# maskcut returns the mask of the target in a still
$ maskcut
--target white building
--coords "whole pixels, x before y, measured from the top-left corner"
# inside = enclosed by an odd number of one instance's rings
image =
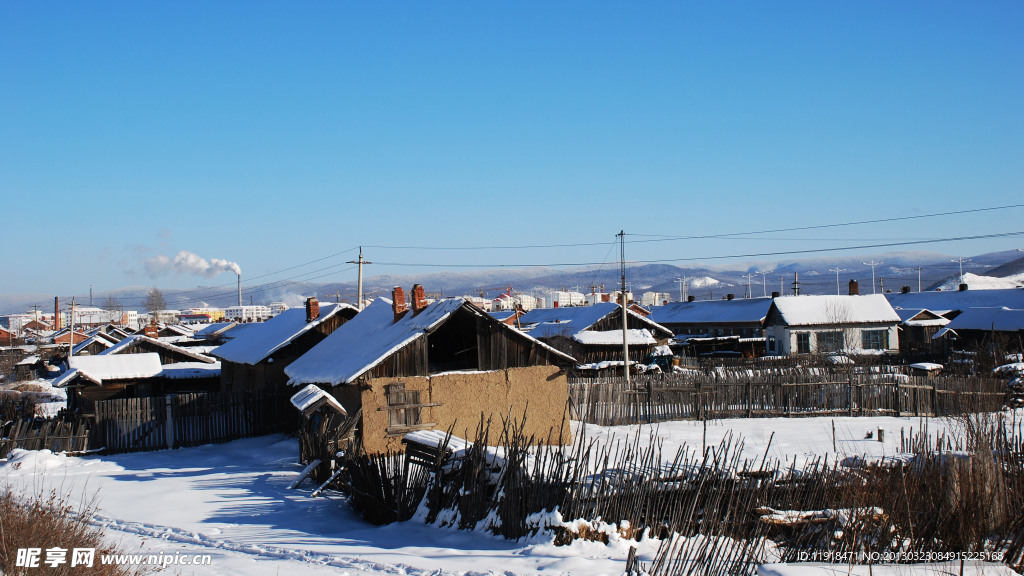
[[[241,306],[236,306],[228,307],[225,311],[225,318],[237,322],[258,322],[268,320],[271,316],[271,312],[269,306],[259,305],[245,305]]]
[[[289,307],[286,303],[282,302],[272,302],[269,304],[270,314],[272,316],[276,316],[284,311],[289,309]]]
[[[774,298],[764,320],[767,353],[778,355],[805,354],[824,354],[836,352],[867,353],[895,353],[899,350],[898,337],[898,326],[902,320],[882,294],[859,296],[790,296]]]
[[[664,305],[666,303],[671,301],[671,296],[669,293],[649,292],[644,292],[641,298],[641,305],[645,307],[660,306]]]
[[[621,296],[622,292],[617,290],[618,291],[613,291],[610,295],[612,302],[618,303]],[[628,303],[634,301],[634,294],[630,291],[626,291],[626,302]]]
[[[528,311],[539,307],[543,301],[536,298],[531,295],[519,293],[513,295],[506,291],[500,295],[491,302],[491,310],[511,310],[518,306],[522,306],[523,310]]]
[[[570,291],[555,291],[548,294],[551,307],[559,307],[582,306],[587,305],[586,297],[583,293]]]
[[[483,310],[488,312],[492,310],[493,301],[482,297],[476,296],[462,296],[467,300],[479,308]]]

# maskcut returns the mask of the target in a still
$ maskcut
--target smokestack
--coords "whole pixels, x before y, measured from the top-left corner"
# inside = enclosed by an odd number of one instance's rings
[[[427,303],[424,288],[419,284],[414,284],[411,293],[411,301],[413,316],[417,315],[427,307]]]
[[[237,276],[238,282],[237,294],[238,302],[238,306],[241,307],[242,305],[241,282],[241,276],[239,272]]]
[[[61,323],[61,319],[59,305],[59,297],[55,297],[54,314],[54,330],[59,330],[62,328]]]
[[[855,295],[859,295],[859,284],[857,280],[850,279],[849,284],[849,288],[848,292],[851,296]]]
[[[392,295],[394,319],[395,322],[399,321],[408,311],[405,299],[404,290],[400,287],[393,287]]]
[[[319,317],[320,309],[318,300],[314,297],[311,297],[306,300],[305,306],[306,312],[306,323],[311,322]]]

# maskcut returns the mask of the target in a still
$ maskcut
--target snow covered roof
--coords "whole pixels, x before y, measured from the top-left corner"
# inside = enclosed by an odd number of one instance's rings
[[[236,363],[255,365],[287,345],[300,336],[343,310],[355,311],[355,308],[347,304],[321,304],[319,317],[311,322],[306,322],[306,311],[303,306],[286,310],[267,321],[247,330],[244,334],[229,341],[215,350],[212,354],[223,360]]]
[[[534,338],[547,338],[557,336],[571,337],[590,328],[612,313],[622,308],[619,304],[608,302],[587,306],[535,309],[528,312],[520,318],[519,323],[524,331]],[[672,332],[659,324],[630,310],[628,325],[634,328],[641,326],[664,338],[672,337]],[[621,335],[618,342],[621,344]]]
[[[215,359],[205,355],[196,350],[176,345],[163,340],[155,339],[140,334],[136,334],[126,338],[112,347],[100,353],[103,355],[112,355],[123,354],[132,348],[145,343],[178,353],[191,358],[198,362],[207,363],[212,363],[217,361]]]
[[[948,330],[990,330],[1012,332],[1024,330],[1024,309],[1010,309],[1002,307],[999,308],[972,308],[965,310],[947,325]]]
[[[771,307],[776,309],[786,325],[793,326],[881,323],[900,323],[900,317],[883,295],[814,295],[810,296],[787,296],[775,298]]]
[[[573,340],[585,345],[616,345],[621,346],[623,342],[623,333],[621,329],[619,330],[597,331],[585,330],[577,333],[573,336]],[[647,329],[628,329],[628,345],[654,345],[658,342]]]
[[[285,370],[291,386],[311,383],[337,385],[351,382],[414,340],[434,330],[459,309],[465,307],[473,313],[482,317],[492,318],[463,298],[450,298],[439,300],[428,306],[416,316],[409,312],[395,323],[391,299],[378,298],[356,316],[291,364]],[[540,342],[535,343],[572,362],[570,357]],[[523,334],[495,320],[495,325]]]
[[[290,400],[294,407],[305,415],[322,405],[327,405],[331,407],[340,414],[347,416],[347,412],[341,404],[332,396],[320,388],[313,384],[309,384],[293,395]]]
[[[926,309],[922,310],[912,309],[910,310],[899,308],[894,309],[901,319],[903,325],[911,327],[941,327],[948,324],[949,320],[940,314]]]
[[[160,363],[159,355],[155,353],[142,354],[81,356],[69,358],[69,370],[53,381],[53,387],[63,387],[79,376],[101,386],[105,380],[136,379],[154,377],[160,375],[163,369]]]
[[[95,343],[99,344],[106,349],[109,349],[117,343],[102,332],[96,332],[87,339],[76,345],[73,350],[73,354],[77,354],[83,349]]]
[[[213,363],[201,362],[183,362],[165,365],[160,375],[165,378],[178,380],[179,379],[214,378],[219,377],[221,372],[221,363],[214,361]]]
[[[764,320],[772,302],[772,298],[751,298],[747,299],[684,302],[675,302],[652,308],[650,319],[663,325],[674,324],[758,324]]]
[[[970,290],[963,291],[936,291],[886,294],[885,296],[893,306],[905,309],[927,309],[932,311],[965,310],[969,308],[986,307],[1006,307],[1012,309],[1024,309],[1024,289],[994,289]]]

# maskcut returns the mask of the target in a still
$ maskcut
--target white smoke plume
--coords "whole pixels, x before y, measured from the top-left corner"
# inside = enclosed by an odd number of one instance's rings
[[[237,275],[241,275],[241,269],[237,263],[222,259],[214,258],[208,260],[186,250],[181,250],[172,258],[162,255],[147,259],[145,263],[146,272],[152,278],[156,278],[173,273],[201,276],[211,278],[223,272],[232,272]]]

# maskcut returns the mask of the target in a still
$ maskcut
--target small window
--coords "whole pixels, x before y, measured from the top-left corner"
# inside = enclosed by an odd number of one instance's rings
[[[862,333],[862,348],[870,350],[885,350],[889,348],[888,330],[864,330]]]
[[[827,353],[840,351],[844,349],[842,332],[836,331],[830,332],[820,332],[816,334],[817,348],[817,353]]]
[[[810,333],[796,333],[797,353],[802,354],[810,354]]]
[[[396,383],[385,386],[389,417],[389,427],[415,426],[421,423],[420,391],[406,391],[404,383]]]

